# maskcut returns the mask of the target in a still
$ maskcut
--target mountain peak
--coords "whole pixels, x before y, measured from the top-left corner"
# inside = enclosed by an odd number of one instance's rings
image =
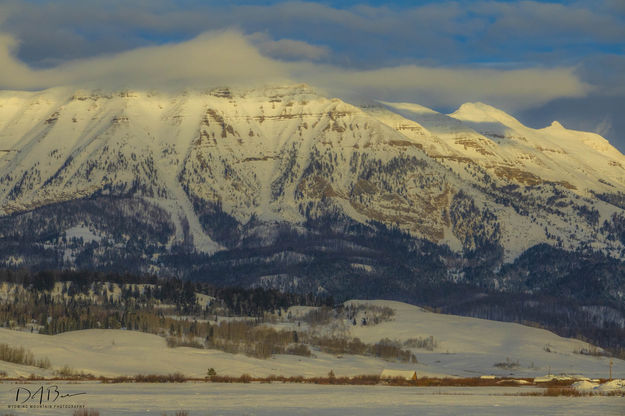
[[[470,102],[462,104],[455,112],[448,114],[454,118],[464,121],[478,123],[488,123],[497,122],[509,127],[518,127],[522,125],[517,119],[503,111],[487,104],[480,102]]]

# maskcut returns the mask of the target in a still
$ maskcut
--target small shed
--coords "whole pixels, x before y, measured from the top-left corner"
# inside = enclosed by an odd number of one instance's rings
[[[388,380],[400,378],[401,379],[411,381],[417,381],[417,376],[416,371],[412,370],[396,370],[384,369],[380,375],[380,380]]]

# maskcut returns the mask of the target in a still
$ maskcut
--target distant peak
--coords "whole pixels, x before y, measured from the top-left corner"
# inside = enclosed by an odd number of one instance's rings
[[[554,120],[551,124],[550,127],[555,128],[564,129],[564,126],[559,122]]]
[[[494,107],[479,101],[477,102],[468,102],[463,104],[458,108],[457,112],[460,111],[468,111],[475,110],[492,112],[493,111],[500,111]]]
[[[461,105],[455,112],[450,115],[456,118],[460,118],[469,119],[473,121],[485,121],[490,120],[497,116],[501,116],[512,117],[501,110],[487,104],[480,102],[469,102]]]
[[[448,115],[459,120],[464,121],[480,123],[487,122],[498,122],[509,127],[515,127],[523,125],[519,121],[510,115],[503,111],[487,104],[480,102],[471,102],[462,104],[455,112]]]

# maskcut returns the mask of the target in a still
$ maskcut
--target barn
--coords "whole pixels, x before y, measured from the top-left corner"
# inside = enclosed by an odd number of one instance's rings
[[[384,369],[380,375],[380,380],[388,380],[400,378],[401,379],[411,381],[417,381],[417,376],[416,371],[412,370],[396,370]]]

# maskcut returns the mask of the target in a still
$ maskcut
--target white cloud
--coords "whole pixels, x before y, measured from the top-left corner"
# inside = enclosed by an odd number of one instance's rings
[[[14,58],[14,54],[18,47],[18,43],[12,36],[0,33],[0,67],[3,69],[0,73],[0,88],[32,88],[30,81],[33,75],[33,71],[26,65]]]
[[[307,73],[312,69],[306,66],[301,69],[301,77],[313,79],[322,86],[329,86],[346,94],[353,92],[370,97],[426,103],[432,106],[454,106],[467,101],[482,101],[502,106],[509,110],[514,110],[544,103],[556,98],[584,96],[591,88],[579,80],[572,68],[530,69],[501,70],[497,69],[434,68],[409,65],[365,71],[350,71],[329,67],[315,67],[313,72]]]
[[[263,82],[280,81],[287,77],[284,67],[277,61],[264,57],[239,33],[227,31],[201,35],[189,41],[173,44],[140,48],[125,52],[101,57],[71,61],[50,69],[36,70],[29,68],[17,60],[11,52],[14,41],[8,36],[0,37],[0,65],[4,68],[0,75],[0,88],[11,89],[34,89],[68,85],[120,88],[126,87],[175,88],[200,86],[206,83],[214,85],[254,83],[256,79]]]
[[[495,69],[435,68],[410,65],[368,70],[352,70],[312,62],[323,50],[303,42],[280,40],[274,42],[257,35],[250,38],[234,31],[205,33],[194,39],[180,43],[140,48],[121,53],[71,61],[50,69],[32,69],[15,58],[16,43],[14,39],[5,35],[0,37],[0,89],[39,89],[63,85],[115,88],[167,88],[204,87],[228,85],[254,85],[283,82],[305,82],[328,90],[328,94],[346,97],[356,95],[389,100],[405,100],[443,106],[457,105],[462,102],[479,100],[503,106],[507,109],[517,109],[546,102],[554,98],[583,96],[589,89],[570,68],[500,70]],[[286,46],[291,55],[307,58],[296,62],[287,62],[265,56],[258,50],[276,48]],[[259,42],[265,46],[253,46]]]

